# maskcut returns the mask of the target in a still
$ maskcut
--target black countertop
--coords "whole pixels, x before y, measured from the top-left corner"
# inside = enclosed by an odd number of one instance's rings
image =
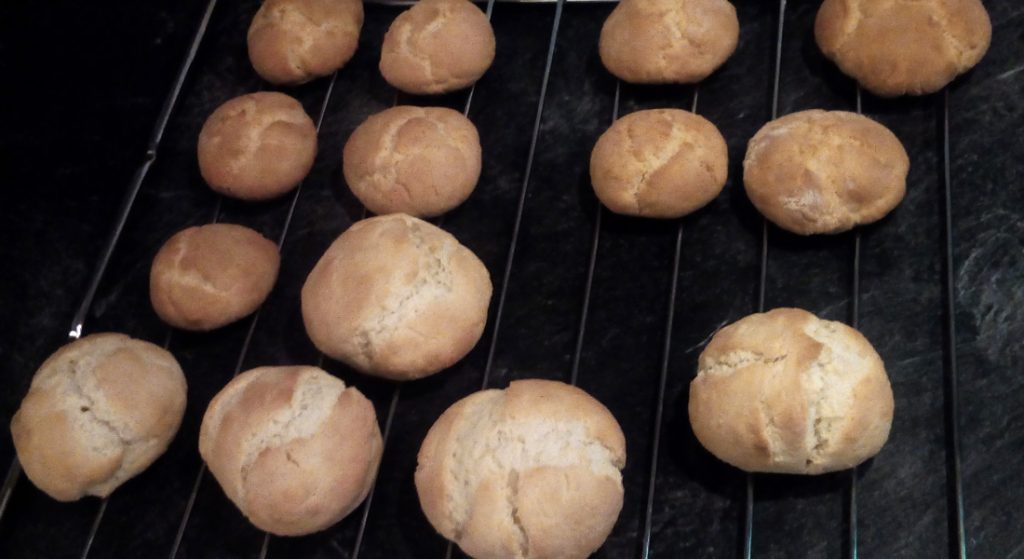
[[[567,4],[562,16],[529,182],[525,177],[555,6],[498,4],[492,14],[499,47],[494,66],[476,88],[469,114],[480,130],[486,164],[476,193],[442,224],[482,258],[496,283],[490,323],[479,346],[452,370],[402,387],[361,549],[365,558],[443,558],[445,546],[420,513],[412,482],[416,450],[430,424],[450,403],[480,387],[493,338],[492,387],[526,376],[569,380],[575,356],[598,208],[588,181],[589,151],[611,120],[617,83],[601,67],[595,44],[611,4]],[[627,435],[626,501],[618,525],[597,557],[640,557],[663,353],[667,358],[664,410],[651,521],[651,557],[736,557],[741,553],[745,476],[708,455],[695,440],[687,422],[686,397],[700,349],[714,329],[755,309],[760,268],[761,220],[743,194],[740,165],[746,142],[770,116],[777,4],[758,0],[738,0],[742,39],[734,57],[700,87],[698,111],[717,124],[730,144],[730,183],[712,205],[680,221],[631,220],[603,212],[578,372],[580,385],[611,408]],[[0,421],[9,421],[40,362],[65,341],[134,173],[145,157],[147,138],[207,4],[202,0],[123,2],[4,3],[0,8],[0,185],[0,263],[0,365],[6,388],[0,394]],[[304,334],[297,300],[302,281],[326,246],[362,212],[340,177],[340,152],[347,135],[368,115],[393,105],[396,95],[376,71],[381,37],[400,8],[369,6],[358,53],[337,77],[323,116],[317,165],[297,196],[293,219],[284,231],[292,197],[256,205],[218,199],[199,178],[194,142],[205,117],[225,99],[264,87],[247,62],[243,37],[257,2],[218,2],[149,174],[143,183],[84,322],[85,333],[114,330],[163,344],[170,334],[148,306],[147,269],[158,246],[176,230],[214,218],[245,224],[284,241],[281,278],[244,345],[251,318],[211,334],[172,333],[168,343],[188,374],[190,400],[183,428],[165,456],[111,496],[89,552],[92,557],[164,557],[170,552],[201,465],[196,446],[199,419],[210,397],[241,367],[316,362],[319,356]],[[992,47],[980,65],[949,88],[954,292],[966,546],[971,558],[1024,558],[1024,374],[1024,195],[1021,172],[1024,155],[1024,5],[1012,0],[989,0],[994,27]],[[912,158],[907,198],[888,218],[861,230],[859,325],[886,361],[897,403],[890,443],[858,475],[858,546],[864,557],[946,557],[955,550],[947,382],[949,370],[942,139],[945,96],[890,100],[864,96],[864,111],[896,132]],[[755,476],[754,557],[843,557],[848,550],[848,472],[817,477]],[[766,306],[801,306],[831,320],[850,318],[854,234],[801,238],[770,228]],[[101,501],[57,504],[22,479],[0,523],[0,557],[79,557]],[[785,14],[779,113],[813,108],[853,110],[856,88],[818,52],[811,33],[817,2],[793,1]],[[257,557],[265,538],[235,510],[212,479],[203,477],[178,557]],[[363,508],[322,534],[296,539],[270,538],[268,557],[351,557]],[[622,86],[620,113],[655,107],[690,107],[694,88]],[[325,367],[371,396],[384,423],[395,385],[356,374],[330,361]],[[290,90],[316,118],[326,98],[329,78]],[[509,282],[503,277],[523,185],[528,186]],[[401,103],[465,105],[465,92],[436,99],[398,98]],[[0,469],[14,457],[9,435],[0,438]],[[499,330],[494,336],[498,294],[508,288]],[[672,278],[678,241],[679,273]]]

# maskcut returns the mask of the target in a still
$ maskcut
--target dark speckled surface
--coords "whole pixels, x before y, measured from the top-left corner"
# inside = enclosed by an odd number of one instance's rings
[[[8,422],[41,360],[63,343],[161,104],[204,7],[204,1],[118,2],[101,9],[77,3],[5,3],[0,9],[0,262],[0,372],[0,421]],[[281,280],[259,315],[248,350],[238,362],[251,319],[209,334],[170,333],[148,308],[148,263],[163,240],[182,227],[211,220],[218,202],[199,177],[193,152],[205,115],[232,96],[264,87],[245,59],[244,34],[257,2],[219,2],[166,133],[158,158],[136,201],[85,323],[85,332],[115,330],[169,345],[188,374],[190,402],[183,427],[166,455],[111,497],[89,555],[98,558],[164,557],[169,553],[200,466],[195,442],[202,410],[237,367],[316,362],[319,356],[304,335],[297,303],[301,283],[323,249],[362,212],[341,179],[340,152],[347,135],[365,116],[394,104],[395,95],[375,70],[381,38],[399,8],[369,6],[358,53],[337,79],[325,111],[316,166],[300,192],[284,243]],[[1024,192],[1022,185],[1024,102],[1024,6],[1013,0],[990,0],[994,39],[986,59],[950,89],[955,295],[967,552],[977,558],[1024,558],[1024,380],[1024,317]],[[945,329],[942,94],[913,99],[864,99],[864,111],[891,128],[905,144],[912,162],[906,200],[887,218],[862,230],[860,325],[886,361],[897,401],[891,441],[859,474],[859,550],[864,557],[945,557],[951,555],[949,449],[944,381],[949,355]],[[756,305],[761,221],[743,194],[740,170],[746,140],[769,118],[776,3],[737,0],[743,35],[736,55],[699,88],[698,111],[720,127],[730,146],[730,183],[712,205],[684,219],[652,523],[651,557],[738,557],[745,477],[707,454],[693,438],[686,416],[687,389],[702,344],[717,327],[749,313]],[[600,66],[595,43],[611,4],[569,4],[564,12],[491,374],[495,387],[521,377],[568,379],[577,341],[597,206],[588,181],[589,149],[611,121],[616,82]],[[618,523],[598,558],[639,557],[678,222],[630,220],[604,213],[578,377],[580,385],[609,406],[627,434],[626,502]],[[554,6],[498,4],[492,16],[499,44],[495,65],[476,88],[470,115],[480,130],[486,164],[478,190],[442,224],[483,259],[500,289],[526,166]],[[495,303],[484,339],[465,360],[440,375],[402,387],[361,554],[362,558],[443,558],[445,546],[420,514],[412,483],[416,449],[430,424],[449,404],[479,387],[494,331]],[[847,550],[846,473],[812,478],[757,475],[753,556],[843,558]],[[846,320],[851,310],[852,234],[802,239],[770,229],[767,306],[801,306],[828,318]],[[22,479],[0,524],[0,558],[79,557],[100,502],[55,503]],[[812,108],[853,109],[855,87],[818,53],[811,29],[817,2],[793,1],[786,15],[779,112]],[[179,558],[258,557],[263,540],[208,478],[201,481]],[[269,540],[268,557],[351,557],[362,510],[317,536]],[[221,220],[250,225],[275,239],[282,235],[291,198],[257,204],[222,201]],[[690,106],[694,88],[622,86],[620,111]],[[383,420],[395,387],[329,362],[324,367],[368,393]],[[329,87],[325,78],[291,91],[316,117]],[[400,97],[400,102],[464,106],[465,92],[434,100]],[[14,454],[9,436],[0,437],[0,469]]]

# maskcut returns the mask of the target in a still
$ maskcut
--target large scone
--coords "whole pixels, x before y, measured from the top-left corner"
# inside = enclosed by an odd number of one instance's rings
[[[415,379],[436,373],[452,365],[468,353],[480,338],[485,324],[492,288],[488,271],[481,261],[450,234],[424,221],[402,214],[391,214],[361,221],[354,224],[329,247],[308,276],[301,293],[302,313],[307,333],[320,351],[365,373],[398,380]]]
[[[315,125],[298,101],[287,95],[275,92],[256,92],[231,99],[216,109],[205,122],[198,139],[198,157],[201,174],[212,189],[224,195],[245,200],[264,200],[280,196],[298,185],[311,170],[317,151],[317,134]]]
[[[750,140],[744,161],[744,182],[748,196],[759,211],[779,227],[798,234],[837,233],[881,219],[900,203],[905,194],[910,159],[898,138],[884,126],[866,117],[854,113],[838,111],[809,110],[790,114],[768,123]]]
[[[344,66],[352,57],[357,47],[364,16],[362,0],[265,0],[253,19],[247,34],[248,54],[255,70],[267,81],[282,85],[297,85],[320,76],[328,75]]]
[[[472,122],[461,113],[448,108],[432,107],[397,106],[371,116],[353,132],[344,147],[343,169],[346,182],[359,200],[374,214],[403,213],[420,217],[437,216],[459,205],[471,194],[480,176],[482,155],[478,132]]]
[[[260,306],[272,289],[278,274],[280,257],[277,245],[253,230],[239,225],[221,223],[187,228],[173,235],[160,249],[154,259],[150,274],[150,298],[155,311],[161,319],[175,327],[189,330],[206,331],[226,325],[252,313]]]
[[[394,87],[411,94],[437,94],[458,90],[473,84],[487,71],[494,59],[496,42],[493,30],[485,14],[469,0],[421,0],[396,18],[385,34],[379,68],[385,80]]]
[[[815,24],[816,41],[824,54],[836,63],[843,72],[852,77],[868,90],[880,96],[919,95],[937,91],[978,63],[989,47],[992,29],[988,14],[980,0],[825,0],[820,7]]]
[[[716,127],[706,119],[691,112],[675,109],[657,109],[635,112],[617,120],[599,139],[591,155],[590,170],[593,187],[598,198],[612,211],[620,214],[660,218],[680,217],[703,207],[720,193],[727,179],[728,155],[726,142]]]
[[[422,509],[434,528],[474,559],[572,559],[588,557],[602,545],[615,523],[624,501],[621,474],[626,458],[624,435],[614,417],[602,404],[578,388],[554,381],[526,380],[513,382],[506,390],[486,390],[472,394],[451,406],[432,426],[420,448],[415,481]]]
[[[260,367],[240,374],[221,390],[210,403],[202,422],[199,444],[200,454],[228,497],[256,527],[276,535],[297,536],[323,530],[347,516],[366,497],[376,476],[382,451],[382,440],[373,405],[355,388],[346,386],[342,381],[315,367],[294,366],[290,367]]]
[[[180,426],[186,403],[186,381],[180,366],[170,353],[156,345],[120,334],[104,333],[90,335],[64,346],[48,358],[34,375],[29,392],[11,422],[11,431],[19,460],[26,475],[37,487],[59,501],[74,501],[86,495],[105,497],[126,481],[144,470],[164,452]]]
[[[723,461],[750,472],[816,474],[852,468],[877,454],[888,438],[894,410],[893,393],[882,361],[869,342],[857,331],[841,323],[823,320],[804,310],[783,308],[748,316],[718,331],[699,358],[699,372],[690,387],[689,417],[696,437],[709,451]]]
[[[603,25],[599,41],[599,53],[604,66],[614,75],[625,81],[633,83],[694,83],[702,80],[725,62],[736,49],[739,35],[739,24],[734,6],[726,0],[621,0]]]

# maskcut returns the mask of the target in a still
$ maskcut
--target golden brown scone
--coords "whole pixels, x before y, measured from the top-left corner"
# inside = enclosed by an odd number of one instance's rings
[[[477,130],[470,120],[457,111],[439,107],[398,106],[371,116],[353,132],[344,147],[343,168],[346,182],[359,200],[374,214],[403,213],[420,217],[437,216],[461,204],[475,188],[481,171],[481,148]]]
[[[656,109],[636,112],[617,120],[599,139],[591,155],[590,170],[593,187],[598,198],[612,211],[620,214],[659,218],[671,218],[686,215],[706,205],[720,193],[727,179],[728,165],[727,144],[717,128],[705,118],[690,112],[676,109]]]
[[[11,431],[18,458],[27,477],[40,489],[59,501],[74,501],[86,495],[106,497],[124,482],[143,471],[164,452],[180,426],[186,403],[186,381],[180,366],[170,353],[156,345],[115,333],[101,333],[84,337],[62,347],[45,361],[35,374],[29,391],[11,422]]]
[[[571,559],[588,557],[602,545],[615,523],[623,503],[621,472],[626,460],[625,438],[616,420],[602,404],[578,388],[560,382],[541,380],[513,381],[507,389],[479,391],[455,403],[433,424],[419,451],[415,482],[422,509],[433,527],[474,559]]]
[[[744,182],[748,196],[759,211],[779,227],[798,234],[836,233],[879,220],[897,206],[904,197],[910,160],[898,138],[884,126],[866,117],[853,113],[838,111],[809,110],[790,114],[768,123],[750,140],[744,162]]]
[[[252,313],[260,306],[272,289],[279,271],[280,258],[277,245],[253,230],[239,225],[220,223],[187,228],[173,235],[161,248],[154,259],[150,274],[150,296],[153,307],[159,317],[172,326],[188,330],[207,331],[226,325]]]
[[[317,151],[317,136],[316,127],[299,102],[290,96],[275,92],[259,92],[240,96],[226,102],[213,112],[202,127],[198,142],[198,157],[201,174],[213,190],[230,197],[246,200],[263,200],[280,196],[297,186],[311,170]]]
[[[297,85],[321,76],[329,75],[344,66],[352,57],[356,49],[364,17],[362,0],[265,0],[255,16],[249,28],[247,38],[249,57],[257,73],[267,81],[282,85]]]
[[[477,257],[448,233],[424,221],[400,213],[367,219],[354,224],[333,242],[308,276],[301,293],[302,313],[307,333],[317,348],[325,354],[367,374],[399,380],[415,379],[436,373],[452,365],[468,353],[481,337],[493,288],[487,269]]]
[[[599,41],[599,54],[604,65],[612,74],[625,81],[633,83],[694,83],[702,80],[723,64],[736,49],[739,35],[739,24],[734,6],[726,0],[621,0],[603,25]]]
[[[437,94],[458,90],[475,83],[489,68],[495,56],[495,38],[493,30],[485,14],[469,0],[421,0],[396,18],[385,35],[380,62],[380,70],[387,83],[409,94]]]
[[[718,331],[699,358],[699,372],[690,387],[689,417],[695,434],[704,447],[720,459],[745,471],[806,474],[817,474],[851,468],[876,455],[888,439],[893,415],[893,393],[882,361],[869,342],[858,331],[839,322],[825,321],[802,309],[782,308],[746,317]]]
[[[842,71],[856,80],[865,88],[879,96],[920,95],[937,91],[978,63],[988,49],[991,38],[991,24],[988,14],[980,0],[825,0],[819,10],[815,24],[815,37],[823,53],[837,64]]]
[[[202,422],[199,444],[200,453],[227,496],[254,525],[263,530],[281,536],[297,536],[323,530],[344,518],[365,499],[376,476],[382,451],[382,440],[373,405],[355,387],[346,387],[342,381],[315,367],[293,366],[289,367],[260,367],[238,375],[211,400]]]

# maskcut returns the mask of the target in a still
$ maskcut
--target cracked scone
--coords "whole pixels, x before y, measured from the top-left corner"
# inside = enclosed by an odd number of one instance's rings
[[[376,476],[382,451],[382,440],[373,404],[356,389],[316,367],[305,366],[258,367],[238,375],[213,398],[204,415],[200,432],[199,446],[200,454],[228,497],[253,524],[262,530],[281,536],[299,536],[323,530],[344,518],[364,500]]]
[[[364,16],[362,0],[265,0],[253,19],[247,33],[248,53],[254,68],[260,76],[272,83],[283,85],[297,85],[321,76],[329,75],[344,66],[351,58],[356,50]]]
[[[603,24],[599,41],[599,54],[604,65],[612,74],[625,81],[633,83],[694,83],[702,80],[725,62],[735,50],[738,42],[739,28],[735,7],[726,0],[621,0]]]
[[[45,361],[35,374],[29,391],[11,422],[11,431],[18,458],[27,477],[40,489],[59,501],[74,501],[86,495],[106,497],[124,482],[143,471],[164,452],[180,426],[186,403],[186,381],[180,366],[170,353],[156,345],[114,332],[86,336],[62,347]]]
[[[590,173],[594,190],[601,202],[615,213],[656,218],[671,218],[686,215],[706,205],[720,193],[726,182],[728,169],[728,155],[726,142],[714,124],[694,113],[676,109],[656,109],[635,112],[618,119],[598,140],[591,154]]]
[[[333,242],[307,277],[301,293],[302,313],[306,330],[314,345],[325,354],[367,374],[398,380],[416,379],[436,373],[452,365],[466,355],[478,341],[485,325],[492,289],[489,273],[481,261],[450,234],[422,220],[403,214],[390,214],[356,222]]]
[[[201,174],[212,189],[226,196],[247,200],[266,200],[282,195],[297,186],[306,176],[312,167],[317,151],[317,134],[315,125],[298,101],[287,95],[275,92],[257,92],[236,97],[221,105],[208,117],[199,135],[197,152]]]
[[[624,502],[621,472],[626,460],[625,438],[615,418],[601,403],[580,389],[560,382],[544,380],[514,380],[506,390],[484,390],[468,396],[448,408],[432,426],[419,451],[415,482],[422,510],[434,528],[474,559],[571,559],[588,557],[602,545],[615,523]]]
[[[840,111],[809,110],[790,114],[767,123],[749,142],[743,165],[746,192],[754,206],[766,217],[781,228],[798,234],[837,233],[881,219],[899,204],[905,195],[909,158],[899,139],[884,126],[862,115]]]
[[[919,95],[937,91],[978,63],[989,47],[992,29],[988,14],[980,0],[824,0],[818,12],[815,23],[815,38],[823,53],[838,65],[841,71],[857,80],[863,87],[880,96]]]
[[[703,446],[721,460],[746,471],[801,474],[817,474],[852,468],[877,454],[888,439],[894,410],[893,394],[882,360],[860,332],[839,322],[825,321],[802,309],[782,308],[745,317],[717,332],[699,357],[699,370],[690,387],[689,415],[694,433]]]
[[[379,67],[384,79],[394,87],[410,94],[439,94],[468,87],[481,78],[494,60],[496,43],[494,32],[486,15],[469,0],[421,0],[396,18],[385,34]]]
[[[481,149],[478,132],[472,122],[461,113],[447,108],[431,107],[397,106],[371,116],[354,130],[345,145],[343,155],[343,170],[347,184],[367,209],[376,214],[403,213],[420,217],[433,217],[444,213],[465,201],[475,188],[481,172]]]
[[[261,305],[272,289],[279,271],[280,257],[277,245],[252,229],[234,224],[219,223],[185,228],[168,239],[155,256],[150,273],[150,300],[157,315],[168,324],[185,330],[206,331],[226,325],[252,313]]]

